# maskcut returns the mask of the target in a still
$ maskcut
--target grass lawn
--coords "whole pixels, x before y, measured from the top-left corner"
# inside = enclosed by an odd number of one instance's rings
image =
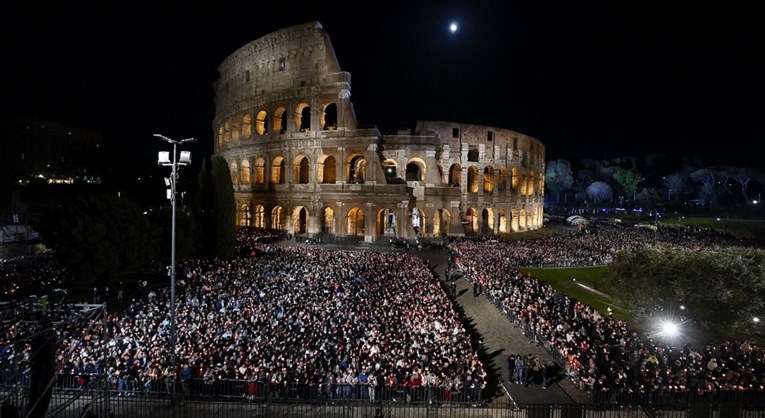
[[[607,314],[609,306],[615,318],[627,321],[630,325],[634,325],[632,315],[617,305],[607,297],[589,291],[580,285],[588,286],[597,290],[601,283],[606,267],[584,267],[582,268],[527,269],[518,269],[525,274],[530,273],[533,277],[552,286],[556,290],[595,308],[603,315]]]

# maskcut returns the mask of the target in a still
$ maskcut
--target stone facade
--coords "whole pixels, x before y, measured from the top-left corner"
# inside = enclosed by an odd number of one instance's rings
[[[542,226],[545,158],[545,147],[540,141],[518,132],[493,127],[437,121],[418,121],[414,129],[383,136],[376,128],[360,128],[351,102],[351,75],[341,70],[328,36],[317,21],[274,32],[249,43],[232,54],[219,66],[220,79],[215,82],[215,153],[228,160],[237,203],[237,225],[280,229],[293,234],[358,237],[369,242],[389,238],[440,237],[451,235],[498,234],[536,229]]]

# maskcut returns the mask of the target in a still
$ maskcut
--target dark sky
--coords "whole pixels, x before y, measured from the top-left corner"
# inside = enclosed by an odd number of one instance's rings
[[[0,117],[51,119],[100,131],[109,142],[131,146],[122,157],[153,160],[162,143],[151,135],[158,132],[177,139],[197,137],[196,151],[212,152],[213,84],[221,61],[245,44],[278,29],[317,20],[328,32],[342,69],[352,74],[352,98],[360,125],[375,125],[384,133],[414,126],[415,120],[426,119],[482,124],[515,130],[537,138],[547,144],[547,159],[641,155],[649,153],[678,153],[701,156],[711,162],[761,166],[765,128],[765,69],[763,64],[765,28],[755,7],[723,3],[628,1],[406,1],[376,2],[315,2],[310,8],[298,2],[204,2],[204,7],[188,2],[57,2],[53,5],[30,1],[5,3],[0,14],[0,51],[3,55]],[[455,35],[448,32],[451,20],[461,26]]]

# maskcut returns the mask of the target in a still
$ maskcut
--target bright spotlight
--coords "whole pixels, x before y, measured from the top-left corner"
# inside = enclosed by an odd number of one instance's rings
[[[677,324],[669,321],[667,321],[662,324],[661,331],[663,335],[669,338],[673,338],[677,336],[678,334],[679,328]]]
[[[752,318],[753,322],[757,323],[760,322],[760,318],[758,317],[754,317]]]

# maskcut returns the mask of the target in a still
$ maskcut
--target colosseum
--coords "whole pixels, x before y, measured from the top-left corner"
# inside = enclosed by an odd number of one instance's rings
[[[544,193],[545,146],[538,140],[508,129],[441,121],[417,121],[414,128],[383,136],[377,128],[359,127],[351,98],[351,75],[341,69],[327,32],[316,21],[272,32],[241,47],[221,62],[215,86],[214,151],[228,162],[237,206],[237,225],[278,229],[291,234],[336,239],[345,237],[370,242],[393,238],[404,239],[503,234],[536,229],[542,226]]]

